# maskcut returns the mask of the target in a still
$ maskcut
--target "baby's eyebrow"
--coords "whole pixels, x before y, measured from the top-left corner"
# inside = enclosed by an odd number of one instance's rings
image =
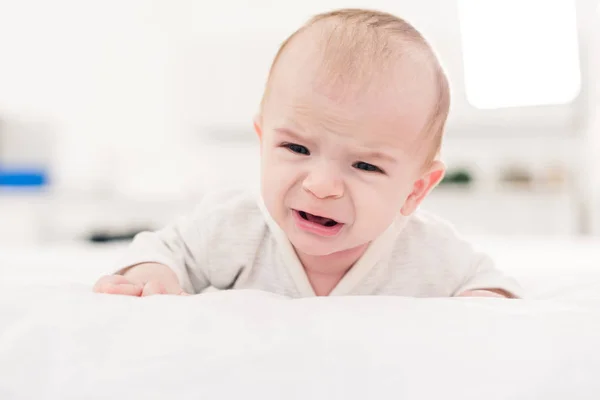
[[[380,160],[390,163],[397,163],[397,159],[394,157],[386,153],[380,151],[376,151],[370,150],[372,151],[366,151],[362,153],[365,156],[369,159],[373,159]]]
[[[274,131],[280,134],[282,134],[290,137],[295,140],[302,141],[306,140],[307,139],[296,132],[291,130],[287,128],[275,128]]]

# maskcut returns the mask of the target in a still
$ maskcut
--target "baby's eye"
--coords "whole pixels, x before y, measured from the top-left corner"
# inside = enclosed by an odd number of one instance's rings
[[[383,173],[383,170],[382,170],[378,167],[374,165],[363,162],[357,162],[353,164],[353,167],[362,170],[369,172],[372,172]]]
[[[284,143],[283,146],[284,147],[295,153],[305,155],[310,155],[310,152],[307,147],[300,145],[292,143]]]

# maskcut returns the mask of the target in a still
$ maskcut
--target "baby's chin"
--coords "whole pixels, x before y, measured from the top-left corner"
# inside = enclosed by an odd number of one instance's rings
[[[328,256],[344,250],[344,248],[337,240],[333,239],[320,238],[316,236],[312,237],[303,234],[297,235],[291,234],[293,235],[288,235],[289,240],[298,253],[299,252],[305,255],[314,256]]]
[[[351,243],[345,238],[322,238],[315,236],[314,237],[307,235],[301,234],[299,235],[292,235],[288,236],[292,245],[296,251],[304,255],[315,257],[333,257],[346,255],[350,252],[361,251],[360,248],[365,246],[368,244],[357,244]]]

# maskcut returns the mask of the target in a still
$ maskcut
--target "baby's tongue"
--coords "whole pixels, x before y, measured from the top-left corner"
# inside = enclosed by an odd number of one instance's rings
[[[316,216],[308,213],[306,214],[308,219],[308,220],[314,223],[317,223],[321,225],[325,225],[327,222],[331,221],[330,219],[318,216]]]

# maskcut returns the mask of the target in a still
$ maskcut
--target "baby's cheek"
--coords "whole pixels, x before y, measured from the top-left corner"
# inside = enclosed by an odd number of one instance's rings
[[[264,200],[270,208],[270,213],[279,214],[286,205],[290,206],[289,202],[293,199],[293,191],[292,189],[294,185],[293,176],[290,175],[289,167],[284,164],[286,163],[274,163],[263,170],[262,177],[262,192]]]
[[[354,201],[357,227],[360,231],[360,235],[366,240],[372,240],[384,231],[398,215],[399,209],[383,192],[381,195],[372,195],[367,192]]]

